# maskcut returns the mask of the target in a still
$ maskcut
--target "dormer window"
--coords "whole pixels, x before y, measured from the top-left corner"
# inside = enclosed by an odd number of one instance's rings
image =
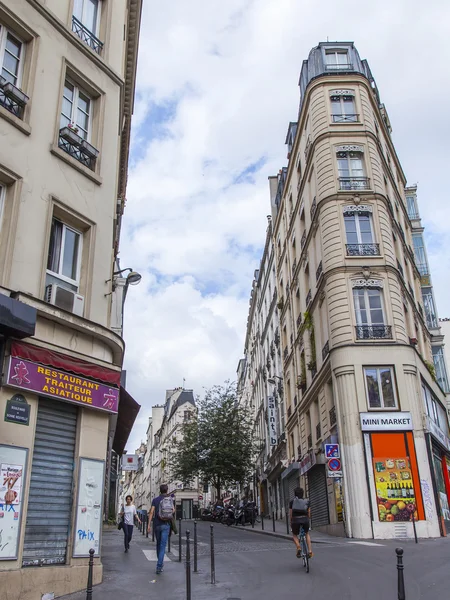
[[[327,70],[331,71],[336,70],[351,70],[352,66],[349,61],[348,50],[334,50],[330,49],[325,52],[326,66]]]

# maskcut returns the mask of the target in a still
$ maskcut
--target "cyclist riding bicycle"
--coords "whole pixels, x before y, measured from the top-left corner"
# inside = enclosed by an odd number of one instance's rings
[[[304,490],[298,486],[294,491],[294,499],[289,503],[290,513],[290,518],[291,528],[293,536],[293,540],[296,546],[297,552],[297,557],[301,558],[301,548],[299,538],[298,538],[301,526],[305,533],[309,556],[309,558],[313,557],[311,541],[309,532],[310,524],[310,503],[309,499],[304,498]]]

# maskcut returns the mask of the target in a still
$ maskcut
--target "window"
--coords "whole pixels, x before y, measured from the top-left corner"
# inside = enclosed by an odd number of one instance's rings
[[[326,59],[326,66],[328,70],[343,70],[351,68],[351,65],[349,64],[348,53],[346,50],[327,50],[325,55]]]
[[[385,320],[383,306],[382,291],[376,288],[356,287],[353,291],[354,304],[355,310],[357,339],[374,339],[381,338],[390,339],[392,336],[392,327],[385,325]]]
[[[334,123],[351,122],[356,122],[358,119],[355,109],[355,104],[353,95],[342,95],[333,95],[330,97],[331,101],[331,109],[332,119]]]
[[[52,224],[50,239],[47,269],[47,283],[66,283],[66,287],[76,292],[79,286],[80,268],[82,245],[82,234],[74,229],[66,225],[58,219],[54,218]]]
[[[450,392],[446,364],[442,346],[433,346],[432,348],[433,360],[435,368],[437,381],[446,394]]]
[[[91,131],[91,100],[84,92],[74,85],[67,79],[64,86],[62,109],[60,121],[60,129],[71,125],[77,134],[85,140],[89,140]]]
[[[422,287],[422,296],[425,312],[427,324],[428,328],[438,328],[438,323],[432,290],[432,287]]]
[[[190,421],[191,419],[191,412],[189,411],[184,411],[184,421]]]
[[[95,52],[100,53],[104,44],[98,39],[100,20],[100,0],[74,0],[74,6],[72,22],[72,30],[77,34],[79,38],[92,48]]]
[[[368,189],[368,178],[364,176],[363,155],[362,151],[338,151],[337,154],[338,169],[340,185],[340,190],[349,190]]]
[[[345,211],[344,216],[347,243],[346,245],[347,255],[351,256],[372,255],[379,255],[379,244],[374,244],[374,238],[372,220],[372,214],[368,211]]]
[[[4,27],[0,25],[0,58],[2,66],[1,74],[5,81],[13,84],[14,86],[19,87],[22,68],[22,49],[23,45],[21,41]]]
[[[366,367],[364,371],[366,390],[369,408],[374,409],[380,408],[383,409],[397,407],[393,369],[390,367]]]
[[[407,196],[406,198],[408,215],[410,219],[415,219],[419,218],[419,215],[418,210],[416,204],[416,198],[413,196]]]
[[[422,393],[425,406],[428,417],[447,435],[448,433],[448,422],[446,410],[442,406],[428,387],[428,386],[422,383]]]
[[[416,233],[412,235],[413,240],[414,252],[417,267],[419,271],[422,276],[429,274],[429,270],[425,251],[425,247],[422,234],[420,233]]]

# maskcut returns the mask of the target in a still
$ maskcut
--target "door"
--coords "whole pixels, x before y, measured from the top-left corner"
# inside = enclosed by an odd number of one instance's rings
[[[193,501],[188,499],[182,499],[182,511],[183,519],[191,520],[193,517]]]
[[[309,497],[311,508],[311,515],[312,527],[315,528],[328,525],[329,521],[328,498],[327,483],[325,471],[325,465],[316,465],[308,471],[308,483]]]
[[[72,503],[73,475],[78,409],[73,405],[48,399],[39,399],[31,475],[23,555],[23,566],[36,566],[66,564],[67,545],[72,514]]]

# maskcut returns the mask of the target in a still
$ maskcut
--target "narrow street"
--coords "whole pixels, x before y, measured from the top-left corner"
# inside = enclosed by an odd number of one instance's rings
[[[401,545],[404,549],[406,600],[434,600],[447,597],[449,541],[445,539],[422,541],[417,545],[411,542],[365,542],[320,536],[320,542],[315,543],[310,573],[306,574],[300,562],[295,556],[292,543],[284,539],[237,528],[228,528],[219,524],[214,524],[216,567],[216,585],[210,585],[210,523],[199,522],[198,527],[198,573],[192,573],[192,600],[261,600],[267,598],[287,600],[300,595],[304,598],[335,600],[395,600],[397,596],[397,578],[395,548]],[[182,600],[186,598],[184,558],[182,564],[178,560],[178,536],[172,537],[171,553],[166,557],[164,573],[157,577],[155,573],[155,544],[136,530],[128,555],[123,553],[122,534],[117,529],[107,528],[103,536],[104,583],[94,588],[92,600],[123,600],[129,597],[138,600],[152,598]],[[65,600],[84,600],[85,592],[65,596]],[[193,523],[183,523],[183,549],[185,544],[185,532],[188,527],[193,534]],[[193,550],[190,558],[193,570]]]

